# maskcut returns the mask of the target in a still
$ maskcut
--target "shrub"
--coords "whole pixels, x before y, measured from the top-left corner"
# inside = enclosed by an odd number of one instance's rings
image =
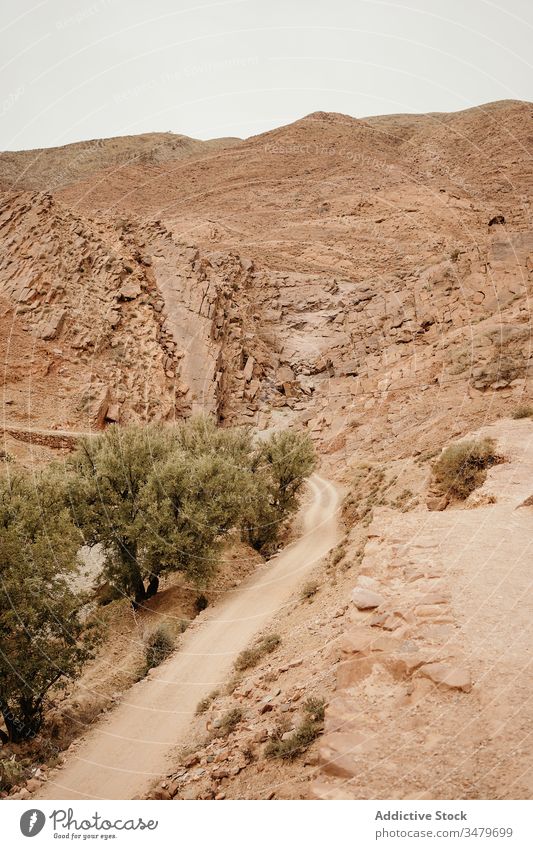
[[[527,418],[533,417],[533,406],[529,405],[521,405],[515,409],[515,410],[512,414],[512,418],[517,420]]]
[[[281,638],[276,634],[271,634],[262,638],[252,647],[241,652],[236,659],[234,666],[237,671],[243,671],[253,667],[267,654],[272,652],[278,647],[281,642]]]
[[[197,613],[201,612],[207,608],[209,604],[207,597],[203,594],[199,594],[194,602],[194,606]]]
[[[242,712],[240,708],[234,708],[225,713],[217,727],[213,729],[213,736],[220,737],[228,736],[238,725],[241,721],[243,716]]]
[[[266,757],[286,759],[292,759],[303,753],[320,734],[323,728],[322,723],[316,722],[310,718],[306,718],[290,736],[285,739],[275,738],[269,741],[265,747],[264,753]]]
[[[309,697],[305,702],[303,706],[304,711],[306,712],[311,720],[315,722],[324,722],[326,701],[322,698],[316,697]]]
[[[302,588],[301,592],[301,596],[302,600],[309,600],[317,594],[319,590],[319,584],[315,581],[308,581]]]
[[[286,725],[281,724],[274,730],[272,738],[267,744],[264,751],[265,756],[286,759],[291,759],[296,757],[308,748],[320,734],[323,729],[326,702],[323,698],[315,697],[310,697],[303,703],[304,719],[291,735],[287,735]]]
[[[209,709],[212,703],[219,695],[219,691],[215,690],[203,699],[198,702],[195,713],[196,715],[200,715]]]
[[[145,672],[160,665],[172,652],[175,646],[175,641],[172,635],[166,626],[160,626],[149,634],[145,641]]]
[[[29,768],[22,763],[13,755],[10,757],[0,758],[0,792],[9,792],[14,785],[23,784],[28,777]]]
[[[441,489],[452,498],[463,500],[467,498],[470,493],[483,484],[486,478],[486,470],[502,460],[496,453],[494,440],[486,438],[481,440],[468,440],[448,446],[441,454],[435,463],[433,469],[435,480]]]
[[[330,562],[332,566],[336,566],[343,560],[346,555],[346,549],[343,544],[338,544],[335,548],[331,554]]]

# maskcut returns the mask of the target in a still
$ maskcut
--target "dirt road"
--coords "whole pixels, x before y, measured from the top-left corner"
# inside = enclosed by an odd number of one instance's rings
[[[308,571],[338,542],[339,532],[337,517],[339,495],[333,484],[315,475],[310,480],[310,496],[301,510],[301,536],[231,593],[217,606],[204,614],[187,632],[177,653],[127,692],[122,703],[83,738],[77,748],[70,753],[63,768],[41,788],[36,799],[127,799],[144,794],[156,779],[167,773],[172,765],[172,751],[186,743],[188,727],[199,700],[206,696],[229,675],[236,656],[285,604],[289,603]]]

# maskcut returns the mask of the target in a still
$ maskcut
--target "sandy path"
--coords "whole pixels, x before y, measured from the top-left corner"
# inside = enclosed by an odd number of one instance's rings
[[[174,656],[127,692],[122,703],[82,739],[55,777],[45,784],[35,797],[43,799],[127,799],[144,794],[156,779],[165,774],[172,766],[172,752],[187,741],[187,732],[198,701],[207,695],[229,675],[234,659],[291,597],[310,569],[337,543],[339,536],[337,513],[339,495],[333,484],[314,474],[310,482],[311,497],[302,509],[302,536],[279,555],[269,561],[187,631],[180,649]]]

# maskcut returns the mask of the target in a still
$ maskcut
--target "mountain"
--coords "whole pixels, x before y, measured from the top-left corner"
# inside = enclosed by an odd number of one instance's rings
[[[32,393],[31,417],[45,427],[82,428],[116,420],[181,417],[201,408],[214,412],[222,422],[247,422],[262,428],[295,422],[309,429],[322,453],[335,463],[360,451],[400,455],[431,449],[437,431],[447,437],[503,412],[528,390],[530,375],[530,298],[533,267],[533,233],[531,225],[533,105],[507,100],[452,114],[392,115],[362,119],[323,111],[245,141],[195,142],[164,133],[0,156],[0,179],[13,187],[1,193],[0,232],[4,348],[17,332],[30,353],[7,373],[5,387],[9,420],[28,421],[27,396]]]

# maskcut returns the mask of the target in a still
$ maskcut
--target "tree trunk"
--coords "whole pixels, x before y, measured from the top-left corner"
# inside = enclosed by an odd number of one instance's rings
[[[146,599],[153,597],[157,593],[159,586],[159,577],[156,575],[151,575],[150,580],[148,586],[146,590]]]
[[[137,549],[135,545],[122,542],[121,549],[122,560],[125,568],[126,576],[126,584],[130,593],[133,596],[132,601],[133,608],[137,608],[147,598],[146,591],[139,566],[137,560]]]
[[[18,743],[35,737],[39,730],[42,724],[42,715],[41,702],[34,703],[32,699],[27,699],[21,698],[19,705],[19,709],[17,714],[4,702],[0,703],[0,710],[2,714],[6,728],[9,742]]]

